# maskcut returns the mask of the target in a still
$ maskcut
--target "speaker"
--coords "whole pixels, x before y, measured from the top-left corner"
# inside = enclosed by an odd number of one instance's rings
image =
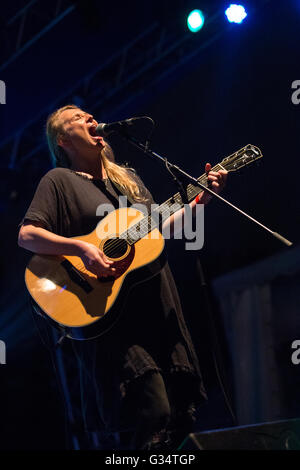
[[[292,420],[267,422],[246,426],[242,426],[189,434],[180,446],[178,450],[267,450],[300,450],[300,419],[290,419]]]

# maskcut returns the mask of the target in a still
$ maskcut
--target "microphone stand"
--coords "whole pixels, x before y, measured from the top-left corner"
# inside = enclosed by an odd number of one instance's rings
[[[144,154],[156,160],[160,160],[166,167],[173,177],[178,186],[182,199],[183,203],[188,203],[188,198],[186,192],[183,187],[182,181],[178,178],[178,174],[182,178],[199,187],[221,201],[229,206],[234,210],[262,228],[269,233],[275,238],[287,246],[292,246],[293,243],[278,233],[273,231],[245,212],[221,196],[199,182],[197,179],[190,175],[179,167],[171,163],[165,158],[150,149],[148,143],[144,144],[140,142],[134,137],[128,134],[125,129],[120,129],[119,132],[125,139],[135,147],[143,151]]]

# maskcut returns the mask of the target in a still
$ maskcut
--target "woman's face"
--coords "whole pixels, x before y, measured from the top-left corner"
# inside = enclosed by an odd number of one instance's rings
[[[95,135],[95,130],[98,124],[98,122],[94,119],[92,115],[83,111],[79,108],[70,109],[64,110],[59,117],[63,131],[63,135],[58,138],[58,142],[65,150],[69,154],[70,152],[80,154],[83,156],[88,153],[95,152],[98,156],[100,151],[105,146],[105,142],[103,138]]]

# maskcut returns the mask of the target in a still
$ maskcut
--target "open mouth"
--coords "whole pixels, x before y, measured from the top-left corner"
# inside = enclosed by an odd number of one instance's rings
[[[96,133],[96,128],[97,126],[95,125],[93,125],[88,128],[89,134],[93,137],[98,137]]]
[[[97,125],[95,124],[88,127],[88,131],[91,136],[95,142],[98,146],[102,147],[104,146],[104,142],[102,137],[97,135],[96,131]]]

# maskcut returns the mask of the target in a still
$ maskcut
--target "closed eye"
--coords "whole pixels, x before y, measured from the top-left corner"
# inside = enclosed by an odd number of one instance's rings
[[[71,121],[78,120],[84,117],[85,114],[82,114],[78,113],[73,116]]]

